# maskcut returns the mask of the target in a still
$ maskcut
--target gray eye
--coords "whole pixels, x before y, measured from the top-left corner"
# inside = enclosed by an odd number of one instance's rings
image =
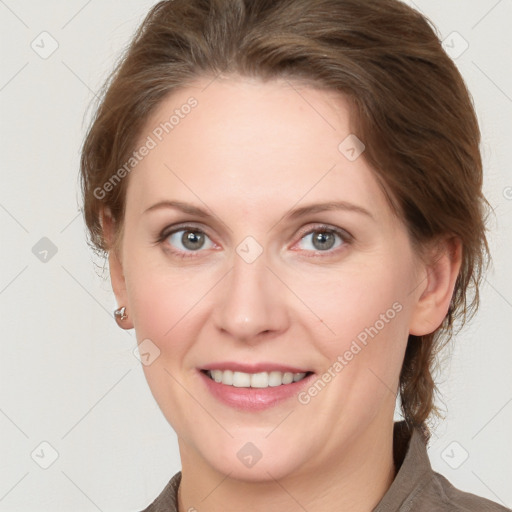
[[[306,247],[302,247],[303,249],[308,250],[324,252],[328,251],[341,245],[343,241],[342,237],[337,233],[333,231],[325,229],[316,229],[307,234],[302,238],[302,242],[309,239],[310,241]],[[336,238],[339,238],[339,242],[336,246]]]
[[[169,243],[175,247],[180,250],[189,251],[197,251],[205,247],[205,243],[208,238],[207,235],[199,230],[183,229],[176,231],[168,236]]]

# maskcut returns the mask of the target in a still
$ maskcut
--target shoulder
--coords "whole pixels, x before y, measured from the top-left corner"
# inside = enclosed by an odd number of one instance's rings
[[[427,451],[428,438],[420,428],[413,428],[412,433],[404,422],[395,423],[393,445],[395,461],[395,465],[398,469],[396,476],[389,489],[373,512],[508,512],[512,512],[511,509],[482,497],[458,489],[446,478],[432,469]]]
[[[161,492],[148,507],[140,512],[178,512],[177,493],[180,481],[181,481],[181,471],[174,475]]]
[[[415,503],[411,502],[411,511],[424,512],[509,512],[512,510],[497,503],[471,493],[460,490],[450,483],[448,479],[439,473],[432,471],[422,487],[418,491]]]

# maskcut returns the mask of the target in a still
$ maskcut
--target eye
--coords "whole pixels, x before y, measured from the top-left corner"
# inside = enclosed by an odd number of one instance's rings
[[[321,225],[309,230],[307,233],[302,236],[301,241],[308,240],[309,238],[309,242],[305,244],[305,250],[310,250],[318,252],[326,252],[333,253],[338,251],[333,250],[350,243],[352,238],[348,233],[340,229],[329,227],[330,226]]]
[[[214,245],[206,234],[199,228],[192,226],[182,226],[178,229],[163,232],[159,239],[160,242],[167,242],[171,247],[170,251],[181,257],[195,256],[192,254],[186,254],[189,253],[200,252],[201,249],[206,248],[206,249],[214,247]],[[206,240],[210,240],[208,244]]]
[[[201,252],[201,249],[210,249],[216,246],[204,231],[197,227],[189,225],[176,227],[171,230],[164,230],[157,239],[157,243],[165,243],[173,254],[181,258],[194,257],[196,253]],[[305,244],[301,249],[308,252],[325,253],[336,253],[338,248],[343,247],[351,243],[352,237],[350,234],[343,230],[324,225],[320,225],[302,234],[300,241],[304,241],[309,238],[310,242]],[[319,254],[311,256],[315,258]]]

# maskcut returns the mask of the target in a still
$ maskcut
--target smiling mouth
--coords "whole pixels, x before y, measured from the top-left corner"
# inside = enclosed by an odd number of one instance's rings
[[[302,372],[298,373],[274,371],[266,372],[250,373],[228,370],[212,369],[214,370],[201,370],[201,372],[208,376],[213,381],[229,386],[241,388],[263,388],[285,386],[303,380],[314,372]]]

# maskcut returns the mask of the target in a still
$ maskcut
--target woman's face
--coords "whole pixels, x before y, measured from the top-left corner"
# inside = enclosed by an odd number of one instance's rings
[[[112,277],[120,305],[126,305],[141,349],[145,375],[156,401],[178,436],[183,460],[209,467],[239,479],[260,480],[305,472],[339,460],[364,437],[392,423],[399,372],[425,273],[412,249],[405,227],[392,213],[364,157],[363,147],[352,134],[348,105],[342,96],[279,80],[265,83],[238,78],[203,80],[168,97],[152,115],[141,134],[136,167],[130,172],[119,269],[111,258]],[[206,374],[205,369],[216,370],[217,383]]]

